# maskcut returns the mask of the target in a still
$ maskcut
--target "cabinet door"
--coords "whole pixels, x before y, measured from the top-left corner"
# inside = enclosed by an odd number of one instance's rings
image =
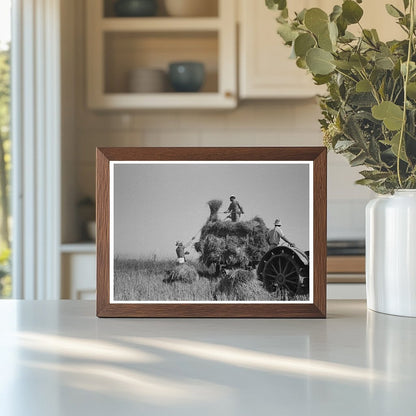
[[[316,96],[322,89],[314,85],[310,74],[296,66],[295,61],[289,58],[292,50],[284,45],[282,40],[277,34],[276,12],[268,10],[264,1],[252,0],[239,0],[240,24],[240,98],[302,98]],[[295,5],[296,10],[313,7],[319,7],[330,10],[332,6],[330,0],[298,0]]]
[[[387,41],[395,39],[405,39],[406,35],[404,31],[395,22],[396,19],[388,14],[384,5],[387,3],[395,5],[398,9],[403,10],[403,0],[391,0],[387,1],[373,0],[365,0],[360,6],[364,9],[364,14],[360,24],[365,28],[375,28],[377,31],[381,40],[386,42]],[[355,33],[359,32],[359,28],[355,26],[355,30],[351,30]]]
[[[268,10],[263,1],[239,0],[240,26],[240,98],[300,98],[309,97],[325,91],[322,87],[318,87],[314,85],[309,74],[297,67],[294,60],[289,58],[291,51],[283,42],[277,34],[277,24],[275,20],[277,12]],[[379,0],[366,0],[361,5],[365,11],[361,24],[367,28],[377,28],[380,37],[384,42],[395,38],[400,39],[404,38],[404,33],[396,23],[394,18],[388,15],[385,8],[385,4]],[[341,0],[300,0],[289,3],[290,11],[299,11],[304,8],[319,7],[329,13],[332,9],[334,4],[342,4]],[[400,9],[404,8],[402,0],[392,0],[388,2],[395,5]],[[361,31],[357,24],[348,29],[357,34]]]
[[[92,253],[67,253],[62,256],[62,299],[81,300],[90,300],[95,299],[96,283],[96,255]]]

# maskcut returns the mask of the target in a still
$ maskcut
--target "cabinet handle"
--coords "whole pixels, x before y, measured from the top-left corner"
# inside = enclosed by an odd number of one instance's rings
[[[234,97],[234,93],[231,91],[225,91],[224,95],[225,95],[226,98],[232,98]]]

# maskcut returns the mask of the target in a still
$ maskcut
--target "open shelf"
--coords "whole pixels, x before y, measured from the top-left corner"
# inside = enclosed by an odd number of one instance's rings
[[[201,31],[209,31],[218,30],[220,27],[220,20],[214,17],[182,18],[165,17],[143,18],[110,18],[102,19],[101,24],[102,31],[110,32],[115,31],[119,32],[126,31],[149,32],[186,31],[192,31],[196,32]]]
[[[216,93],[180,93],[136,94],[126,93],[124,94],[106,94],[102,96],[100,102],[96,107],[103,109],[117,108],[118,109],[202,109],[235,108],[233,97],[221,97]]]
[[[61,253],[71,254],[78,253],[92,254],[96,253],[96,246],[95,242],[94,242],[86,241],[88,242],[66,243],[62,243],[60,249]]]
[[[183,32],[144,33],[130,32],[113,32],[105,34],[104,44],[105,64],[105,83],[104,90],[105,94],[131,94],[128,88],[129,71],[139,68],[148,68],[164,70],[167,78],[169,63],[180,61],[198,61],[204,64],[206,73],[205,80],[200,92],[194,93],[184,93],[176,94],[175,100],[186,98],[190,94],[194,96],[203,93],[218,93],[218,41],[216,32],[193,33]],[[154,95],[175,93],[167,82],[166,90]]]
[[[235,108],[237,104],[236,49],[236,11],[235,4],[229,0],[210,0],[216,9],[215,15],[199,17],[169,17],[161,6],[157,17],[114,17],[113,0],[90,0],[86,3],[87,11],[87,78],[88,107],[96,110],[143,109],[167,109],[171,108],[184,109],[226,109]],[[205,70],[205,81],[200,91],[189,93],[178,93],[168,84],[160,88],[160,92],[150,93],[137,93],[129,87],[129,75],[133,70],[152,69],[165,71],[167,80],[169,63],[191,61],[203,63]],[[142,91],[153,91],[157,88],[143,88]]]

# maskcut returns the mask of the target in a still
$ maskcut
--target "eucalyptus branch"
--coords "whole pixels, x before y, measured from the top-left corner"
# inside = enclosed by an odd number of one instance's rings
[[[393,101],[395,103],[396,103],[402,93],[403,89],[404,88],[400,88],[395,97]]]
[[[379,103],[380,105],[380,98],[376,89],[374,85],[371,81],[367,75],[364,68],[362,66],[362,71],[360,71],[360,75],[370,84],[372,94],[378,105]]]
[[[394,97],[394,92],[396,88],[397,82],[396,78],[393,83],[392,91],[391,94],[389,98],[389,100],[395,102]]]
[[[407,86],[409,79],[410,64],[411,62],[413,46],[414,30],[415,26],[414,17],[414,0],[410,0],[409,4],[410,8],[410,26],[408,42],[408,49],[404,79],[404,85],[403,89],[404,93],[403,114],[397,155],[397,172],[399,185],[402,189],[403,186],[400,169],[400,159],[405,133],[407,117],[406,113],[407,109]]]
[[[409,30],[405,27],[399,23],[398,22],[399,27],[404,31],[405,31],[406,34],[409,35]]]
[[[414,187],[416,190],[416,146],[414,142],[416,134],[411,127],[410,117],[416,115],[416,72],[412,68],[412,60],[416,51],[416,25],[415,16],[416,0],[404,0],[405,9],[404,14],[393,6],[387,8],[388,13],[394,18],[407,35],[404,40],[381,41],[371,29],[367,30],[360,20],[364,14],[359,0],[345,4],[345,0],[330,14],[317,7],[307,9],[303,12],[302,23],[298,18],[291,20],[286,8],[279,22],[283,27],[279,33],[288,45],[294,43],[287,40],[296,35],[301,35],[296,41],[295,55],[304,59],[305,68],[321,83],[326,84],[328,95],[321,98],[321,110],[323,117],[320,121],[325,143],[331,143],[336,153],[347,155],[354,160],[353,165],[359,164],[369,168],[363,175],[365,180],[361,183],[382,194],[392,193],[395,189]],[[347,27],[351,25],[361,29],[361,33],[355,37],[341,30],[334,40],[331,26],[333,23]],[[286,0],[266,0],[269,7],[275,10],[276,4],[286,7]],[[388,177],[379,176],[381,171],[389,172]],[[361,158],[357,158],[358,147],[363,152]],[[335,48],[327,47],[330,40]]]
[[[337,67],[335,70],[335,71],[349,79],[355,83],[359,82],[358,81],[352,77],[338,69]]]

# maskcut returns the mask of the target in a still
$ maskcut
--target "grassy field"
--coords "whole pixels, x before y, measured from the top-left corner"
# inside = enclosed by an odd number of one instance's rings
[[[175,266],[175,261],[131,260],[125,260],[116,258],[114,262],[114,300],[119,301],[232,301],[236,300],[257,301],[265,301],[282,300],[264,290],[260,282],[255,279],[248,284],[227,292],[218,291],[220,279],[209,276],[206,270],[201,270],[199,264],[193,264],[201,274],[200,278],[192,283],[176,282],[167,283],[166,279],[169,273]],[[308,296],[297,296],[294,300],[308,300]]]

